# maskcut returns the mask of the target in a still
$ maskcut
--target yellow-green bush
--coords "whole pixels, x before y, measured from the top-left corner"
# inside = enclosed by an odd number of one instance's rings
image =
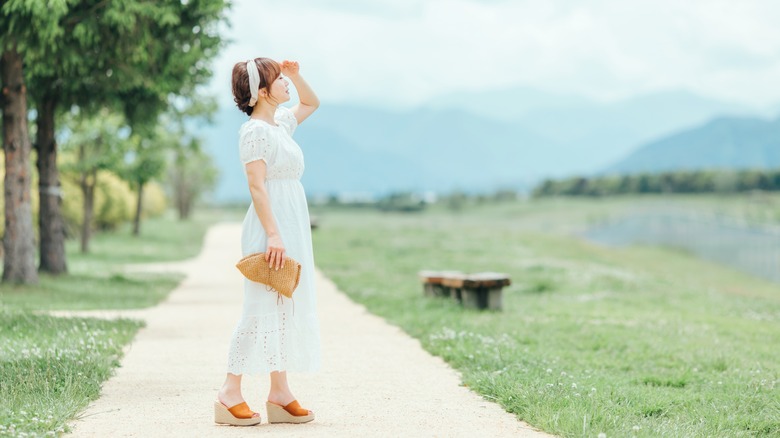
[[[115,174],[107,171],[101,171],[98,176],[98,184],[95,190],[95,201],[92,228],[103,230],[112,230],[124,223],[132,220],[135,212],[136,202],[136,193],[130,189],[127,183]],[[62,211],[66,229],[66,236],[71,237],[79,235],[83,218],[83,194],[74,174],[61,173],[61,187],[63,196]],[[142,207],[142,218],[157,217],[164,213],[167,207],[167,200],[163,190],[159,184],[153,182],[147,184],[144,189],[144,197]],[[34,228],[37,236],[38,228],[38,211],[39,207],[38,180],[37,172],[33,172],[33,180],[31,186],[31,199],[33,214]],[[4,157],[0,153],[0,182],[4,176]],[[4,211],[4,196],[0,195],[0,211]],[[0,237],[4,232],[4,220],[0,220]]]
[[[92,225],[95,229],[109,230],[114,229],[124,222],[132,219],[135,199],[135,195],[129,188],[126,182],[122,180],[113,173],[103,171],[98,173],[98,181],[95,190],[95,200]],[[69,236],[78,234],[83,220],[83,194],[79,185],[71,178],[63,178],[62,182],[63,190],[63,214]]]
[[[136,197],[135,193],[131,191],[127,183],[114,174],[106,172],[102,172],[99,178],[95,193],[95,209],[93,225],[97,228],[103,230],[113,230],[126,221],[132,220],[134,212]]]
[[[82,202],[83,198],[81,190],[76,182],[69,178],[61,178],[61,188],[63,196],[62,209],[62,213],[65,223],[67,237],[78,235],[80,231],[81,221],[83,214],[83,209]]]
[[[142,218],[158,217],[164,213],[167,207],[167,199],[163,189],[157,182],[150,182],[144,186],[144,191],[142,205]]]

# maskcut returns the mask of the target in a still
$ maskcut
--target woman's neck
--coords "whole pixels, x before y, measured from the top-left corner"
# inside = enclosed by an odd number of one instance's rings
[[[271,124],[275,124],[274,117],[277,107],[268,103],[263,102],[263,103],[258,102],[250,116],[250,118],[263,120]]]

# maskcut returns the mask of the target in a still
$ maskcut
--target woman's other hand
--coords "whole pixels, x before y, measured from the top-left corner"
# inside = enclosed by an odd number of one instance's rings
[[[279,235],[268,236],[268,242],[265,255],[265,259],[269,264],[269,268],[278,270],[284,267],[285,249],[282,241]]]
[[[281,70],[283,75],[290,77],[297,76],[299,72],[299,63],[295,61],[285,60],[281,63]]]

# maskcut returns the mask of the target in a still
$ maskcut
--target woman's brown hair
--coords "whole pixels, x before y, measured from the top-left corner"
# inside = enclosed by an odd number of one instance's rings
[[[254,107],[249,105],[251,94],[249,87],[249,79],[245,60],[235,64],[233,68],[232,77],[232,89],[235,103],[240,110],[248,115],[251,115]],[[260,82],[258,91],[264,89],[270,94],[270,85],[278,78],[281,73],[281,67],[277,62],[269,58],[255,58],[254,62],[259,72]]]

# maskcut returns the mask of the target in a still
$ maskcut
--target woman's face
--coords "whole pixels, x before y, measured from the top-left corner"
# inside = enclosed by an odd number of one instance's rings
[[[288,88],[289,84],[287,80],[280,74],[274,81],[270,88],[270,94],[269,98],[272,102],[276,102],[279,104],[286,102],[290,100],[290,96]]]

